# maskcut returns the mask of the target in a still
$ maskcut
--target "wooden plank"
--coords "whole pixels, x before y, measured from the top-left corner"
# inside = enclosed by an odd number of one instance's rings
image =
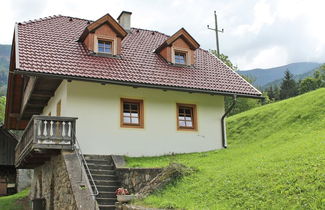
[[[47,91],[49,90],[44,91],[38,90],[39,91],[35,91],[32,93],[32,97],[39,98],[49,98],[53,96],[54,96],[54,91]]]
[[[47,101],[43,100],[45,101],[29,101],[27,105],[30,107],[37,108],[35,107],[39,108],[43,108],[47,103]]]
[[[0,182],[0,195],[6,195],[7,193],[7,183],[5,182]]]
[[[0,128],[0,165],[14,165],[15,145],[16,147],[17,142],[14,138],[14,137],[7,133],[7,132],[9,132],[2,128]]]
[[[24,112],[26,108],[26,106],[28,102],[29,101],[35,86],[35,84],[37,80],[38,79],[34,76],[31,76],[28,81],[27,85],[23,94],[23,98],[20,112],[20,117],[22,117]]]
[[[18,118],[20,115],[20,113],[9,113],[9,117],[14,118]]]

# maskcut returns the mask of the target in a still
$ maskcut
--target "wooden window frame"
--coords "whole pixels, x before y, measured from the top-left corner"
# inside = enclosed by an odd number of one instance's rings
[[[181,48],[174,48],[173,46],[172,51],[172,62],[174,65],[185,66],[189,66],[191,62],[190,61],[191,57],[190,59],[190,54],[189,50]],[[176,63],[175,57],[176,53],[186,54],[185,55],[185,64]]]
[[[177,130],[180,131],[197,131],[198,129],[198,125],[197,110],[197,106],[194,104],[190,104],[176,103],[176,112]],[[192,127],[183,127],[179,125],[179,108],[182,107],[188,107],[192,108]]]
[[[117,40],[114,38],[108,36],[104,36],[96,35],[94,36],[95,44],[94,51],[99,54],[110,55],[116,55],[117,53]],[[98,42],[101,41],[111,42],[111,48],[112,46],[111,53],[105,52],[99,52],[98,50],[99,46],[98,48]]]
[[[121,98],[120,101],[120,127],[125,128],[144,128],[144,109],[143,100],[141,99],[137,99]],[[124,103],[138,103],[139,105],[139,124],[124,123],[123,117],[124,110],[124,106],[123,108]]]
[[[114,53],[114,45],[113,41],[105,39],[97,39],[97,52],[100,53],[113,55]],[[105,52],[105,48],[106,50],[105,45],[106,43],[110,43],[111,47],[111,52]],[[104,52],[100,51],[99,50],[99,42],[104,42]]]
[[[175,50],[174,53],[174,60],[175,64],[180,65],[186,65],[187,63],[187,53],[186,52],[182,52],[182,51]],[[182,55],[184,55],[184,63],[180,63],[176,62],[177,59],[176,58],[177,54]]]

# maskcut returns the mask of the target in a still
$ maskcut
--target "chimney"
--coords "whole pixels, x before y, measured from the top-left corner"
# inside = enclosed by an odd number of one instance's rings
[[[122,11],[120,15],[119,15],[117,19],[119,24],[128,32],[130,32],[131,24],[131,16],[132,12],[124,11]]]

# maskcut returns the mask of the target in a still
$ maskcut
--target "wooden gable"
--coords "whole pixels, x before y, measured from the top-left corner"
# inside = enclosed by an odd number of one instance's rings
[[[182,28],[170,37],[157,48],[155,52],[160,54],[166,61],[170,63],[174,63],[174,57],[175,51],[180,51],[186,53],[187,57],[187,65],[192,65],[195,63],[194,52],[200,46],[188,32],[183,28]]]
[[[106,15],[94,22],[87,26],[82,34],[78,40],[84,43],[88,50],[95,52],[97,52],[97,42],[99,39],[108,40],[112,41],[113,45],[114,52],[112,54],[117,55],[115,54],[120,54],[121,50],[121,42],[123,38],[127,35],[127,33],[120,24],[116,22],[114,18],[113,18],[108,14],[106,14]]]

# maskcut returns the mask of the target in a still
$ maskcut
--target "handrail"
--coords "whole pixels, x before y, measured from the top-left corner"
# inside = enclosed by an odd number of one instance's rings
[[[75,147],[77,151],[77,156],[79,160],[81,167],[83,167],[84,166],[86,170],[89,174],[90,179],[94,187],[95,191],[95,193],[92,193],[91,196],[97,196],[99,193],[98,189],[94,180],[91,173],[87,163],[82,152],[81,148],[76,136],[74,135],[76,134],[73,134],[75,138],[74,137],[75,141]]]

